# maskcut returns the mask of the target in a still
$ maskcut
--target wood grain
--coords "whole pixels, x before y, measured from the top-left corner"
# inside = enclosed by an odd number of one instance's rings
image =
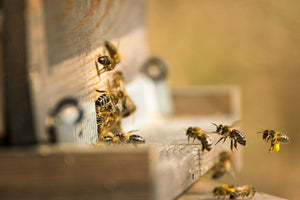
[[[25,105],[29,111],[27,116],[24,112],[17,112],[20,108],[8,108],[9,113],[13,113],[21,118],[30,121],[35,130],[28,130],[24,128],[20,132],[35,135],[39,141],[43,141],[47,138],[45,130],[45,120],[48,114],[59,101],[66,97],[72,97],[77,99],[83,104],[93,103],[98,95],[94,88],[107,90],[107,84],[113,71],[104,73],[99,77],[96,70],[95,63],[98,56],[106,53],[103,47],[104,40],[112,41],[118,48],[121,56],[121,62],[114,70],[123,70],[126,82],[132,80],[139,71],[140,67],[148,55],[144,26],[144,11],[145,2],[137,0],[115,0],[111,1],[99,0],[73,1],[67,0],[19,0],[23,15],[19,14],[17,18],[8,16],[4,19],[12,31],[21,30],[16,33],[10,34],[6,44],[4,55],[18,66],[25,69],[21,71],[12,67],[10,63],[6,61],[7,70],[3,72],[10,82],[13,78],[17,83],[9,85],[6,90],[13,91],[17,94],[14,98],[10,97],[8,101],[15,105]],[[20,119],[12,115],[8,120],[11,124]],[[7,5],[16,10],[13,5],[7,0]],[[22,39],[16,40],[17,34],[21,35]],[[11,41],[15,41],[15,45],[11,45]],[[21,89],[20,85],[24,85]]]
[[[5,0],[3,3],[4,22],[3,27],[3,69],[4,91],[5,92],[4,99],[5,119],[6,141],[7,144],[20,145],[27,145],[36,143],[35,124],[33,117],[33,108],[31,100],[32,96],[32,92],[30,86],[28,58],[26,23],[23,13],[26,11],[26,2],[23,0],[12,0],[14,1]]]
[[[1,199],[150,199],[151,193],[150,162],[150,151],[144,148],[103,148],[87,149],[50,147],[41,147],[43,148],[11,150],[0,150],[0,162],[2,163],[0,167],[0,191]]]
[[[239,100],[240,93],[238,88],[233,86],[196,86],[192,87],[173,87],[172,92],[174,111],[174,115],[183,115],[206,116],[221,116],[230,117],[230,116],[238,118],[240,113],[239,108],[240,105]]]
[[[212,195],[212,192],[214,188],[219,186],[223,183],[221,183],[207,179],[200,179],[185,192],[177,199],[180,200],[196,200],[194,199],[201,200],[214,200],[217,198]],[[264,192],[259,191],[259,188],[255,188],[258,190],[255,195],[254,198],[254,199],[259,200],[285,200],[285,199],[278,197],[273,196],[268,194],[262,193]],[[228,195],[226,199],[229,199]],[[240,199],[242,198],[237,198]]]

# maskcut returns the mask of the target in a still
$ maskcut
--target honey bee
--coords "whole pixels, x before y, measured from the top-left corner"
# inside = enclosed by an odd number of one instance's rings
[[[205,148],[208,152],[209,151],[212,149],[212,141],[209,135],[205,133],[198,127],[189,127],[186,132],[186,134],[188,137],[188,144],[191,136],[193,139],[192,145],[193,144],[196,138],[201,142],[202,146],[202,150],[203,152]]]
[[[104,133],[102,133],[99,137],[99,141],[101,141],[109,143],[115,143],[119,142],[119,137],[115,136],[112,132],[108,131]]]
[[[256,191],[255,187],[246,185],[239,185],[231,184],[229,185],[222,185],[218,187],[214,188],[213,193],[214,196],[223,196],[225,200],[226,198],[226,196],[229,195],[229,198],[232,199],[237,199],[235,198],[240,197],[245,198],[243,197],[251,198],[255,195]]]
[[[231,173],[232,176],[233,174],[231,160],[231,156],[228,152],[224,151],[219,154],[219,161],[213,168],[213,173],[212,178],[215,179],[219,178],[227,173]]]
[[[225,184],[218,187],[215,187],[213,191],[213,195],[218,197],[223,196],[225,200],[226,198],[226,196],[231,194],[235,191],[233,187],[235,186],[233,185],[225,185]]]
[[[110,56],[113,60],[115,64],[121,63],[120,62],[120,56],[116,47],[117,46],[114,46],[111,42],[107,41],[105,41],[105,46]]]
[[[117,96],[120,102],[122,102],[122,117],[127,117],[134,113],[136,111],[136,107],[133,101],[127,93],[125,88],[124,85],[124,77],[122,72],[121,71],[117,71],[117,72],[113,74],[112,87],[115,90],[117,90]]]
[[[256,188],[252,186],[246,185],[234,185],[234,192],[230,194],[230,199],[237,199],[235,198],[240,197],[244,198],[245,197],[249,198],[253,199],[251,198],[255,195],[256,191]]]
[[[136,132],[136,130],[132,130],[134,131],[124,132],[120,132],[115,135],[112,132],[108,131],[100,135],[99,140],[102,141],[109,143],[120,143],[124,144],[128,143],[135,144],[140,144],[145,143],[145,139],[140,136],[135,134],[131,135],[132,132]]]
[[[269,142],[270,140],[270,145],[269,152],[273,151],[277,151],[276,152],[280,150],[280,146],[279,142],[287,144],[290,141],[288,136],[285,134],[278,132],[275,131],[270,129],[267,129],[262,132],[256,132],[258,133],[262,133],[263,135],[263,140],[266,140],[264,141]]]
[[[131,133],[138,131],[136,130],[132,130],[134,131],[130,131],[126,133],[125,132],[121,132],[116,135],[120,138],[120,140],[121,142],[128,143],[138,144],[145,143],[145,139],[140,136],[135,134],[131,135]]]
[[[113,93],[105,91],[95,90],[101,94],[97,99],[95,102],[96,111],[96,115],[98,132],[100,134],[106,130],[111,128],[115,126],[121,118],[121,112],[117,106],[118,102],[118,99]]]
[[[110,71],[114,69],[116,65],[112,59],[108,56],[99,56],[96,62],[95,63],[97,70],[98,75],[99,75],[107,71]],[[103,69],[102,67],[99,71],[99,69],[97,61],[101,64],[103,65]]]
[[[246,145],[246,139],[242,133],[239,130],[231,128],[232,124],[231,126],[225,125],[221,125],[223,124],[218,125],[214,123],[211,123],[217,127],[215,134],[216,133],[222,136],[216,144],[218,144],[222,139],[224,140],[223,143],[225,142],[227,138],[230,138],[231,140],[231,150],[233,150],[233,145],[237,150],[237,143],[238,143],[244,146]]]

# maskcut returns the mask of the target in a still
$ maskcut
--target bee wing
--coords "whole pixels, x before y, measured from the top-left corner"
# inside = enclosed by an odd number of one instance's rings
[[[134,132],[139,132],[141,130],[132,130],[126,133],[129,134],[130,134]]]
[[[241,121],[242,120],[237,120],[233,122],[230,126],[231,127],[233,127],[238,126]]]

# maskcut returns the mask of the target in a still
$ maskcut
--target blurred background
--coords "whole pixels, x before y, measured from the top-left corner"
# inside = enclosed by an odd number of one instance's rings
[[[289,1],[255,0],[234,1],[230,0],[225,1],[169,0],[149,0],[147,10],[147,27],[149,43],[152,54],[159,55],[168,60],[171,67],[169,79],[170,86],[193,85],[238,85],[241,90],[242,114],[242,129],[247,139],[247,148],[240,148],[243,152],[243,167],[234,180],[229,176],[220,180],[225,183],[237,183],[255,185],[257,190],[290,199],[297,199],[300,195],[300,161],[299,157],[300,147],[299,125],[300,113],[300,85],[299,81],[300,73],[300,1],[293,0]],[[261,136],[255,133],[264,129],[273,129],[287,134],[291,141],[288,145],[281,145],[280,151],[268,154],[269,145],[263,141]]]

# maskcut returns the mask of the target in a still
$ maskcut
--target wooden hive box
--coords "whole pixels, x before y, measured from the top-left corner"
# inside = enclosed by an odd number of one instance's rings
[[[199,126],[209,131],[214,128],[210,126],[211,122],[229,123],[239,117],[238,91],[234,88],[220,89],[213,89],[213,95],[205,93],[194,96],[192,101],[211,102],[210,96],[216,100],[211,109],[206,109],[203,116],[181,116],[180,98],[188,95],[177,89],[174,93],[174,107],[179,111],[177,115],[170,115],[171,109],[164,110],[163,95],[168,90],[164,80],[154,81],[139,72],[149,57],[146,38],[144,13],[145,1],[137,0],[104,1],[96,0],[77,1],[69,0],[3,0],[4,25],[3,30],[3,90],[4,104],[3,109],[5,132],[2,143],[11,146],[24,146],[12,149],[1,148],[0,154],[0,178],[0,195],[6,199],[100,199],[172,199],[179,195],[202,175],[210,170],[218,160],[219,152],[229,151],[229,144],[215,146],[211,152],[202,152],[200,144],[188,145],[184,131],[177,130],[191,126]],[[124,129],[139,128],[146,139],[146,145],[139,147],[130,146],[89,147],[96,142],[97,128],[95,117],[95,102],[98,94],[95,89],[108,90],[108,82],[111,76],[117,70],[123,70],[129,93],[137,104],[136,122],[129,125],[128,121],[122,121]],[[84,108],[84,117],[78,126],[65,128],[64,124],[56,125],[61,135],[68,135],[56,145],[41,145],[47,142],[46,119],[57,103],[68,96],[77,99]],[[118,45],[122,60],[115,70],[98,75],[95,64],[97,57],[105,52],[103,45],[106,39]],[[146,104],[148,98],[154,99]],[[212,140],[218,140],[216,134]],[[74,143],[70,147],[68,143]],[[193,90],[206,91],[202,89]],[[218,95],[220,90],[222,95]]]

